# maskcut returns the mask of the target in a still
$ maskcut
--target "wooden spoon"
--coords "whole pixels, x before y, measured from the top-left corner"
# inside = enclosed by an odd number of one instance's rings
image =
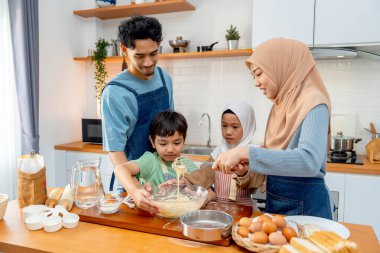
[[[370,123],[370,129],[372,134],[376,134],[377,132],[377,131],[373,123],[371,121]]]

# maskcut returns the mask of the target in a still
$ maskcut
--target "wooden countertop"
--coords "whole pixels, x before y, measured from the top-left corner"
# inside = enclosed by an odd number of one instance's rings
[[[380,175],[380,164],[370,164],[365,154],[361,154],[360,157],[362,158],[364,165],[347,164],[339,163],[327,163],[327,171],[330,172],[344,173],[361,174],[376,175]],[[90,152],[103,154],[107,154],[108,152],[102,150],[102,145],[92,144],[87,144],[80,141],[69,143],[66,144],[55,145],[55,149],[58,150],[74,151],[83,152]],[[189,157],[196,160],[203,161],[207,160],[206,156],[186,155]]]
[[[9,202],[5,217],[0,223],[0,252],[7,252],[79,252],[83,253],[90,252],[169,252],[182,252],[186,253],[197,252],[213,252],[218,253],[249,252],[235,244],[228,247],[218,246],[151,234],[122,229],[89,223],[83,222],[79,222],[78,228],[70,229],[63,228],[59,231],[54,233],[48,233],[41,230],[33,231],[29,231],[23,222],[21,213],[16,200]],[[343,223],[350,231],[351,235],[349,239],[357,243],[361,249],[363,253],[376,253],[380,252],[379,244],[376,236],[371,226],[358,225]]]

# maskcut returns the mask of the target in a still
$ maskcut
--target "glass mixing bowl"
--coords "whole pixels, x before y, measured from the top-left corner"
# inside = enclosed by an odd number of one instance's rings
[[[160,212],[158,216],[166,218],[178,218],[182,215],[190,211],[197,210],[201,208],[207,199],[208,193],[207,189],[199,186],[189,185],[179,185],[179,194],[177,197],[177,185],[175,184],[173,185],[169,185],[159,189],[152,194],[152,200],[158,207],[159,205]]]

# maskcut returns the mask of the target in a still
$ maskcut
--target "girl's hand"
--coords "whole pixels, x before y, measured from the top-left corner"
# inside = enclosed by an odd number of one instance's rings
[[[248,147],[242,147],[240,146],[219,154],[212,166],[213,169],[222,171],[223,173],[230,174],[238,170],[238,166],[239,164],[243,164],[248,162]]]
[[[240,177],[244,176],[249,170],[249,164],[247,163],[239,163],[237,167],[236,168],[236,174]]]

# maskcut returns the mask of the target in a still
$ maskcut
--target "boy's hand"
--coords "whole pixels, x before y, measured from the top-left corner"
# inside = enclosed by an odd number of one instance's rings
[[[169,187],[168,186],[177,184],[177,179],[170,179],[166,181],[159,185],[158,188],[161,189],[165,187]],[[186,183],[186,182],[183,178],[179,180],[179,185],[185,185]]]
[[[132,194],[131,195],[137,207],[143,210],[147,211],[152,214],[155,214],[159,213],[159,207],[154,204],[154,203],[150,201],[150,193],[144,188],[146,188],[145,185],[143,189],[139,189]]]

